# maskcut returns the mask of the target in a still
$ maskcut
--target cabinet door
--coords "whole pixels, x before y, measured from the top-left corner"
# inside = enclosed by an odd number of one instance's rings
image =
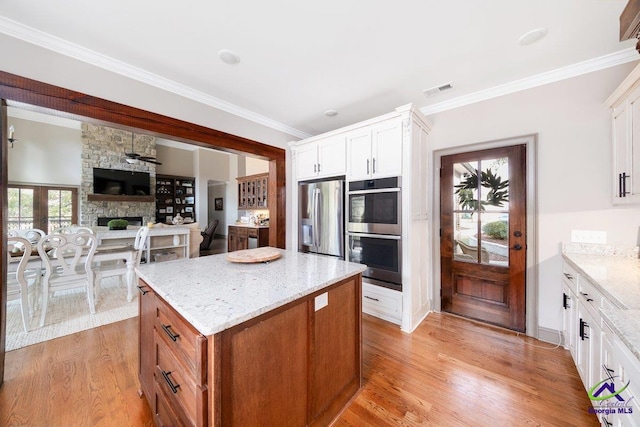
[[[228,329],[221,333],[221,394],[218,398],[223,409],[221,413],[221,426],[307,426],[307,383],[308,365],[307,346],[308,308],[307,301],[303,301],[278,313],[248,325],[246,323],[237,328]]]
[[[591,366],[591,356],[593,352],[592,346],[594,345],[592,338],[593,331],[595,324],[590,314],[584,306],[581,300],[577,308],[578,328],[576,365],[584,386],[588,389],[590,387],[592,371]]]
[[[402,120],[396,119],[374,127],[372,129],[372,176],[377,177],[394,176],[398,176],[402,174]]]
[[[626,156],[627,166],[627,175],[631,175],[626,180],[626,197],[629,203],[635,204],[640,203],[640,169],[640,88],[633,92],[629,100],[629,108],[631,124],[631,140],[626,142],[627,150]]]
[[[575,295],[567,285],[563,283],[563,331],[564,345],[570,352],[573,359],[576,360],[576,342],[578,323],[576,319],[577,299]]]
[[[296,176],[298,180],[302,180],[316,177],[318,174],[317,170],[318,166],[318,161],[317,144],[313,142],[297,148],[296,161]]]
[[[245,227],[237,227],[236,230],[236,250],[241,250],[248,249],[248,235],[247,228]]]
[[[154,401],[154,384],[153,375],[155,363],[154,342],[154,329],[156,314],[156,299],[155,294],[151,288],[143,281],[139,279],[138,288],[140,292],[139,299],[139,379],[142,393],[146,396],[151,405]],[[151,408],[155,413],[155,408]]]
[[[312,323],[311,363],[310,414],[311,424],[328,425],[332,419],[327,417],[343,407],[360,386],[360,354],[358,350],[360,343],[360,282],[353,279],[316,297],[310,301],[310,309],[314,311]]]
[[[372,169],[371,142],[371,128],[359,129],[350,133],[346,137],[347,154],[348,168],[347,173],[350,180],[366,179],[371,177]]]
[[[341,135],[318,141],[317,145],[318,153],[318,176],[323,177],[342,175],[346,174],[346,147],[344,135]]]
[[[232,252],[237,250],[237,234],[236,232],[237,228],[229,225],[228,230],[228,252]]]

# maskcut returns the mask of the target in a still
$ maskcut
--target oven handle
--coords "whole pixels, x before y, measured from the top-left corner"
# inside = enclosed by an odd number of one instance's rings
[[[395,235],[374,234],[364,233],[356,233],[350,232],[349,231],[348,236],[360,237],[377,238],[391,240],[401,240],[401,236]]]
[[[349,191],[348,193],[349,195],[368,194],[377,193],[381,193],[390,192],[388,193],[396,192],[400,192],[402,188],[387,188],[379,189],[363,190]]]

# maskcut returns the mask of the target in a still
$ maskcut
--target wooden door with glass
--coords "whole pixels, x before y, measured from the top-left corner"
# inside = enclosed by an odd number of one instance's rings
[[[526,261],[526,149],[525,144],[507,147],[443,156],[441,160],[441,309],[445,311],[519,331],[525,331]]]

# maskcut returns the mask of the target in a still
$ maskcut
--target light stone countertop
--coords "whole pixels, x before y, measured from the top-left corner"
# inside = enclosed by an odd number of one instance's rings
[[[151,286],[156,293],[205,336],[212,335],[260,315],[295,300],[323,289],[348,277],[361,273],[366,269],[365,265],[342,261],[336,258],[277,249],[282,253],[282,257],[267,263],[248,264],[232,263],[227,260],[227,253],[184,260],[145,264],[136,269],[140,277]]]
[[[598,289],[606,298],[619,307],[605,307],[600,309],[605,322],[640,361],[640,261],[637,247],[628,247],[609,250],[608,245],[582,245],[578,248],[574,245],[563,245],[563,258]]]
[[[267,225],[251,225],[247,223],[234,223],[230,224],[227,225],[231,226],[239,227],[252,228],[269,228],[269,226]]]

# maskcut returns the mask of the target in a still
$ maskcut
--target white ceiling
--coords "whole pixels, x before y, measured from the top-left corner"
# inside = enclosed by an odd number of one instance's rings
[[[428,114],[639,58],[632,41],[618,42],[619,18],[627,0],[335,0],[311,1],[289,0],[219,2],[198,0],[188,2],[112,0],[97,3],[84,0],[1,0],[0,5],[0,33],[29,41],[152,84],[207,101],[223,109],[265,124],[278,123],[298,137],[317,134],[392,111],[397,106],[412,103]],[[516,41],[523,33],[539,27],[548,28],[547,37],[535,44],[521,47]],[[242,58],[236,66],[223,63],[216,54],[221,49],[231,49]],[[427,98],[422,91],[451,81],[455,89]],[[322,113],[331,108],[339,113],[330,119]]]

